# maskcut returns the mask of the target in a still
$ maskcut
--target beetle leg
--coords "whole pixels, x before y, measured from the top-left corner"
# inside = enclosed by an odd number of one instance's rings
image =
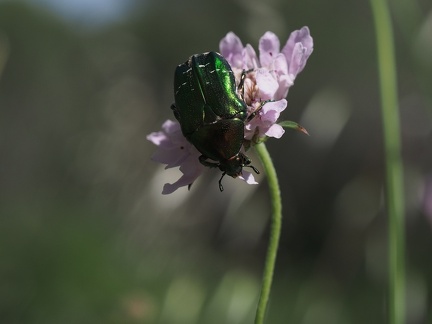
[[[179,122],[180,120],[180,115],[177,108],[175,104],[174,103],[171,105],[171,109],[173,110],[174,115]]]
[[[238,92],[242,94],[242,97],[244,97],[244,83],[246,76],[246,72],[247,71],[243,70],[241,76],[239,84],[237,88]]]
[[[221,192],[224,190],[223,186],[221,182],[226,173],[227,172],[223,172],[223,173],[219,181],[219,188]]]
[[[207,167],[214,168],[215,168],[219,167],[219,163],[212,162],[208,162],[207,159],[208,159],[205,155],[201,155],[199,158],[200,163]]]
[[[241,95],[241,99],[244,100],[244,82],[246,77],[246,73],[247,74],[251,72],[255,70],[254,69],[251,69],[247,70],[243,70],[241,76],[239,84],[237,88],[237,92]]]
[[[248,167],[253,169],[253,170],[256,174],[260,174],[259,170],[255,167],[251,165],[248,165],[244,167]]]
[[[256,116],[266,103],[275,101],[270,99],[269,100],[261,101],[259,107],[254,111],[247,117],[246,122],[249,122]]]
[[[207,159],[207,157],[203,155],[202,154],[199,158],[200,163],[207,167],[214,168],[219,167],[219,163],[215,163],[206,161]],[[219,188],[221,192],[224,190],[223,186],[221,182],[226,173],[227,172],[223,172],[221,177],[219,181]],[[254,167],[252,168],[257,171]],[[189,189],[190,187],[192,185],[189,185]]]

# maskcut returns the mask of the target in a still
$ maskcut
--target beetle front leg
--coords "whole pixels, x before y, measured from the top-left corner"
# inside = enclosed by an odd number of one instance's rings
[[[262,109],[265,104],[269,102],[274,102],[275,100],[268,99],[270,100],[261,101],[259,107],[256,109],[247,117],[246,122],[250,122]]]
[[[246,74],[250,73],[250,72],[254,71],[254,69],[251,69],[247,70],[243,70],[241,76],[239,84],[237,88],[237,93],[241,95],[241,99],[244,100],[244,83],[246,78]]]
[[[223,179],[226,173],[227,172],[223,172],[223,173],[219,181],[219,188],[221,192],[224,190],[222,183],[222,179]]]
[[[208,157],[204,156],[206,155],[201,155],[199,158],[199,162],[205,166],[208,167],[213,168],[217,168],[219,167],[219,163],[211,162],[207,161]]]
[[[200,163],[204,165],[205,166],[212,168],[216,168],[219,167],[219,163],[212,162],[208,162],[207,159],[208,159],[205,155],[201,155],[199,158]],[[222,192],[224,189],[222,184],[222,180],[224,177],[226,173],[227,172],[223,172],[223,173],[219,181],[219,190]]]

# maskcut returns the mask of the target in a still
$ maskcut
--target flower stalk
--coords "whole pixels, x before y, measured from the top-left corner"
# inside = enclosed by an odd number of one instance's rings
[[[263,324],[271,289],[280,237],[282,222],[282,206],[280,190],[276,171],[269,153],[264,143],[261,143],[254,146],[255,149],[262,163],[267,179],[269,187],[271,204],[272,208],[270,233],[268,249],[264,268],[261,292],[257,308],[255,320],[255,324]]]

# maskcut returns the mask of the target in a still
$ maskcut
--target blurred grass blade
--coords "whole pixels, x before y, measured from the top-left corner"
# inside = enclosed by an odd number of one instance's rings
[[[9,44],[8,40],[6,36],[0,33],[0,80],[9,55]]]
[[[379,76],[381,96],[381,105],[384,136],[386,175],[386,204],[389,221],[389,238],[388,245],[389,255],[389,290],[388,294],[389,300],[389,324],[401,324],[405,322],[405,268],[404,261],[405,249],[404,216],[403,174],[401,157],[400,126],[397,92],[397,81],[392,24],[386,0],[370,0],[375,23]]]

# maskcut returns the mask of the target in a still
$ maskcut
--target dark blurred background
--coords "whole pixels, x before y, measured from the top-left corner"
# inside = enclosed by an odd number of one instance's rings
[[[173,69],[193,54],[218,49],[219,40],[231,30],[256,49],[259,38],[268,30],[277,33],[283,46],[291,31],[309,25],[316,47],[307,65],[291,89],[282,119],[300,122],[312,136],[287,131],[282,139],[267,141],[279,175],[284,204],[283,229],[267,323],[386,323],[387,249],[387,221],[384,204],[382,132],[373,23],[368,1],[258,1],[93,0],[87,1],[31,0],[27,1],[0,1],[0,323],[155,323],[180,324],[253,323],[267,245],[270,207],[266,178],[261,174],[256,187],[225,177],[223,194],[218,191],[219,172],[209,169],[188,193],[185,187],[169,196],[161,196],[162,184],[175,181],[181,174],[178,170],[167,170],[149,160],[156,147],[146,140],[146,135],[159,129],[163,121],[174,116],[169,108],[173,98]],[[422,1],[391,2],[396,40],[405,178],[407,254],[407,323],[432,323],[432,206],[432,192],[424,189],[432,183],[432,2]],[[261,169],[257,158],[252,154],[254,165]]]

